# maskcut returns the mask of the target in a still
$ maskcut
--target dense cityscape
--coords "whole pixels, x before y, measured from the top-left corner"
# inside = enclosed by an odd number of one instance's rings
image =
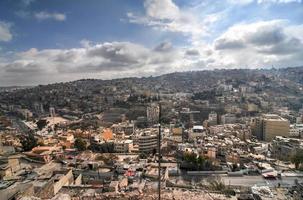
[[[0,200],[303,200],[303,0],[0,0]]]
[[[302,199],[303,165],[303,67],[296,68],[247,70],[243,69],[185,72],[175,73],[154,77],[105,80],[90,79],[31,87],[2,87],[0,97],[1,114],[0,175],[1,198],[6,199],[62,199],[158,199],[158,183],[160,174],[160,191],[161,199],[199,199]],[[160,142],[160,173],[159,173],[159,140]]]

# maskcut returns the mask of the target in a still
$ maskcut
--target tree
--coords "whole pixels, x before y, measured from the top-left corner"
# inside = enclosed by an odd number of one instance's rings
[[[200,155],[196,160],[196,162],[200,168],[201,167],[203,166],[205,162],[205,158],[204,157]]]
[[[293,157],[292,155],[291,162],[295,164],[296,169],[299,169],[300,166],[303,162],[303,150],[298,150],[295,154]]]
[[[36,123],[39,130],[42,130],[47,124],[47,120],[43,119],[39,119],[41,120],[37,121],[37,123]]]
[[[183,156],[183,158],[187,166],[189,166],[189,168],[196,170],[200,170],[211,169],[212,165],[211,161],[203,156],[204,155],[198,155],[192,152],[185,152]]]
[[[139,154],[139,158],[142,159],[147,159],[148,155],[147,157],[146,153],[142,152]]]
[[[224,183],[221,179],[222,178],[218,177],[213,178],[213,177],[210,179],[208,179],[208,183],[211,190],[218,191],[222,191],[226,189],[226,187]]]
[[[86,145],[87,145],[86,141],[81,139],[82,138],[77,138],[75,141],[75,145],[74,143],[75,149],[76,147],[79,151],[83,151],[86,150]]]
[[[33,150],[31,149],[35,147],[39,144],[37,144],[37,140],[32,133],[27,134],[29,135],[24,135],[20,136],[20,138],[19,139],[21,144],[24,151],[28,151]]]
[[[188,162],[193,164],[196,163],[197,155],[194,153],[190,153],[186,152],[184,155],[184,160]]]

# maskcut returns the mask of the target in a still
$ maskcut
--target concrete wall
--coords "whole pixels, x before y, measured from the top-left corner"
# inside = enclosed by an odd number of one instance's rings
[[[33,195],[42,199],[49,199],[53,197],[54,195],[54,188],[53,186],[54,182],[52,179],[47,182],[49,183],[47,183],[41,188],[34,188],[35,194]]]
[[[82,183],[82,174],[81,174],[75,179],[74,184],[75,185],[81,185]]]
[[[10,168],[11,166],[12,171],[15,172],[20,170],[21,169],[20,165],[19,160],[18,158],[8,158],[8,164]]]
[[[64,186],[72,184],[74,181],[72,171],[71,169],[66,175],[62,176],[60,180],[55,183],[54,184],[54,195],[57,194],[60,189]]]

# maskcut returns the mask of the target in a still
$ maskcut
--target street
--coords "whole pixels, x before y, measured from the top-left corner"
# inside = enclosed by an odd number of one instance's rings
[[[302,177],[282,177],[282,179],[275,179],[271,180],[269,179],[265,179],[261,176],[252,176],[234,177],[222,176],[221,178],[223,182],[227,185],[241,186],[245,186],[250,187],[256,185],[268,185],[269,187],[273,187],[278,186],[278,182],[283,188],[283,186],[287,186],[294,185],[296,178],[300,183],[301,181],[302,183],[303,179]]]

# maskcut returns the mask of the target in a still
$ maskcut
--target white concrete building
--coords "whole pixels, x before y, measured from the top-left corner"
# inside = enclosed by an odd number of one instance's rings
[[[118,140],[120,141],[115,141],[114,144],[114,148],[115,152],[120,153],[130,153],[132,151],[133,147],[133,140]]]
[[[290,133],[289,131],[290,136],[295,137],[302,137],[303,135],[303,124],[292,124],[294,125],[290,125],[290,130],[289,128]]]
[[[235,115],[235,114],[228,113],[224,115],[223,114],[221,118],[222,124],[231,124],[236,123],[236,119],[237,119]]]
[[[157,147],[158,139],[158,135],[154,134],[149,131],[146,131],[139,135],[138,138],[139,152],[146,152],[150,153],[154,151],[156,151]]]

